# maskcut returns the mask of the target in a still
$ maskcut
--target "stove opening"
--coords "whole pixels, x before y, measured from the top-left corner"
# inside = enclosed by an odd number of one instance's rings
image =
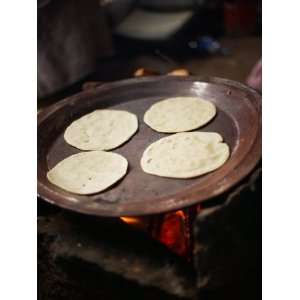
[[[193,245],[192,234],[193,222],[195,218],[196,214],[198,214],[200,210],[200,205],[194,207],[158,215],[142,217],[120,217],[121,220],[128,225],[138,230],[141,230],[148,233],[152,238],[156,239],[178,255],[191,262]]]

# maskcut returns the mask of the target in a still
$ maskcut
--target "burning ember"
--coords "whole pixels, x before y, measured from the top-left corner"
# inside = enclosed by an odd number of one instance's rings
[[[189,234],[186,226],[188,226],[184,212],[180,209],[178,212],[166,214],[163,218],[163,222],[162,222],[158,238],[160,242],[161,242],[173,251],[178,254],[182,256],[186,256],[188,252],[187,238],[190,238],[186,235]]]

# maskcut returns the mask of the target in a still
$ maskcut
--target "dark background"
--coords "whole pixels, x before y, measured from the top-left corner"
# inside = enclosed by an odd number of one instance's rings
[[[158,1],[105,0],[99,1],[49,0],[47,1],[38,1],[38,104],[39,108],[43,107],[64,97],[80,91],[83,83],[87,81],[109,81],[132,77],[135,70],[142,67],[164,74],[176,68],[186,68],[194,75],[205,75],[223,77],[246,83],[247,77],[257,61],[261,58],[261,2],[256,0],[206,0],[190,1],[186,0]],[[169,22],[170,15],[177,13],[179,21],[184,13],[190,13],[190,18],[178,25],[174,31],[162,38],[147,38],[147,33],[156,24],[161,32]],[[133,28],[126,28],[126,23],[130,18]],[[140,12],[145,15],[140,16]]]

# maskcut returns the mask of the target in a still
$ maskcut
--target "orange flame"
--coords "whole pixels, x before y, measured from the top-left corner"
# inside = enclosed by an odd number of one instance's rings
[[[133,227],[137,229],[144,229],[142,230],[146,229],[147,225],[145,221],[141,218],[135,217],[121,217],[120,219],[124,222]]]
[[[132,224],[132,225],[140,223],[140,220],[138,218],[130,217],[121,217],[121,220],[126,223],[128,224]]]

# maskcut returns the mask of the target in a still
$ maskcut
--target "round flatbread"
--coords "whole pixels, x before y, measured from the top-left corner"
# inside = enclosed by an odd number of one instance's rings
[[[208,123],[216,114],[216,108],[214,104],[208,101],[195,97],[176,97],[174,98],[169,98],[156,103],[149,108],[144,115],[144,122],[153,129],[159,132],[172,133],[188,131],[196,129]]]
[[[141,166],[144,172],[158,176],[174,178],[192,178],[207,173],[216,169],[223,165],[230,156],[228,144],[222,142],[222,137],[220,134],[212,132],[190,132],[188,133],[178,133],[161,139],[148,146],[144,152],[141,161]]]
[[[81,150],[110,150],[119,146],[131,138],[138,129],[138,121],[136,115],[129,112],[124,111],[104,109],[105,110],[96,110],[93,112],[88,114],[73,122],[65,131],[64,138],[67,143]]]
[[[128,164],[127,160],[121,155],[115,153],[100,151],[93,151],[91,152],[84,152],[73,155],[63,160],[47,173],[47,177],[50,182],[65,190],[78,194],[93,194],[104,190],[112,185],[126,175]]]

